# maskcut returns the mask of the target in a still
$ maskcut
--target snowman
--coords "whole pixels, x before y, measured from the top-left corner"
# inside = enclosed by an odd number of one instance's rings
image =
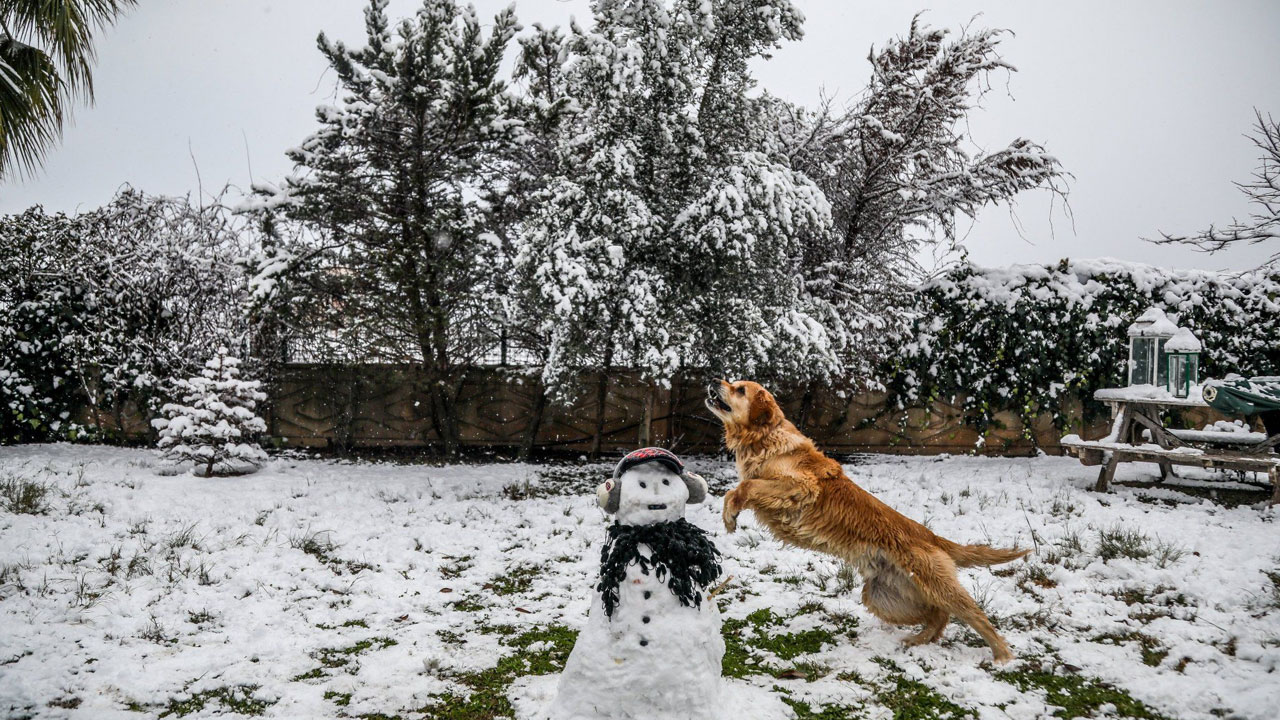
[[[703,502],[708,487],[701,477],[685,471],[677,455],[660,448],[645,448],[629,454],[618,464],[611,479],[598,487],[598,501],[607,513],[617,514],[602,552],[599,581],[586,626],[579,635],[560,680],[557,695],[549,710],[551,720],[698,720],[719,716],[721,663],[724,652],[719,611],[704,592],[720,574],[719,553],[705,532],[684,519],[685,504]]]

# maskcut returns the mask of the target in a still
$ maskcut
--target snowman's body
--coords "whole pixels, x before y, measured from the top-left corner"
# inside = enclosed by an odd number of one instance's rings
[[[579,635],[560,681],[558,694],[549,714],[552,720],[701,720],[719,715],[721,664],[724,652],[720,616],[713,602],[705,600],[698,606],[685,606],[652,569],[646,574],[638,562],[631,562],[618,586],[617,602],[611,618],[607,615],[601,594],[596,591],[586,626]],[[622,484],[617,521],[623,524],[648,524],[682,519],[689,492],[680,476],[655,462],[630,468],[616,481]],[[641,556],[651,557],[652,549],[643,543],[638,549]]]

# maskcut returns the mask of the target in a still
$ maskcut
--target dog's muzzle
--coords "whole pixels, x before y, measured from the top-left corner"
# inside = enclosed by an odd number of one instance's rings
[[[721,394],[722,386],[718,383],[712,383],[707,386],[707,394],[706,405],[713,410],[719,410],[725,412],[730,412],[731,408],[722,398]]]

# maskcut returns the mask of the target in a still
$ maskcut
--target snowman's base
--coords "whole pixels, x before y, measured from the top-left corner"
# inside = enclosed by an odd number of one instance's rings
[[[739,680],[724,678],[721,685],[720,714],[714,720],[791,720],[796,717],[794,711],[766,689],[754,686]],[[513,683],[509,692],[509,698],[516,712],[516,720],[596,720],[583,718],[579,719],[550,718],[547,711],[557,694],[559,674],[521,678]],[[619,698],[619,715],[625,717],[621,712],[630,709],[632,717],[656,720],[686,720],[682,718],[656,716],[646,709],[644,697]],[[632,704],[631,708],[626,707],[628,702]]]

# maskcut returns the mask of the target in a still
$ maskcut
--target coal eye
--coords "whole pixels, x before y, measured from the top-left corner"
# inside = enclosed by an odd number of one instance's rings
[[[663,484],[666,485],[670,485],[670,480],[668,479],[663,479]]]
[[[642,481],[638,483],[641,488],[646,488],[647,486],[647,484],[645,482]]]

